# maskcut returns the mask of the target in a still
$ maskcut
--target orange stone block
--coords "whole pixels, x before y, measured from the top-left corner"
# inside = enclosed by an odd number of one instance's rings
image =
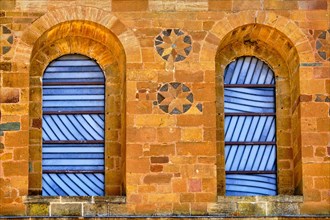
[[[28,172],[28,162],[26,161],[22,162],[18,162],[13,161],[9,162],[4,162],[2,163],[4,175],[5,177],[14,176],[27,176]]]
[[[28,145],[29,141],[29,132],[27,131],[11,131],[5,133],[5,146],[8,147],[24,147]]]
[[[149,173],[150,171],[150,162],[148,158],[142,158],[140,159],[127,159],[126,167],[126,171],[130,173]]]

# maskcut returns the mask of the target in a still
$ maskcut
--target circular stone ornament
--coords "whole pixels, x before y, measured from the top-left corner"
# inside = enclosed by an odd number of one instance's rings
[[[160,109],[166,113],[173,114],[181,114],[186,112],[191,108],[193,101],[193,94],[191,91],[185,84],[177,82],[172,82],[170,83],[166,83],[159,88],[157,96],[157,105],[158,103]]]
[[[324,60],[329,61],[330,61],[330,29],[326,31],[322,31],[318,36],[316,42],[316,48],[320,57]]]
[[[166,29],[161,32],[155,39],[155,47],[157,52],[164,60],[178,62],[184,60],[190,53],[192,49],[192,42],[191,37],[183,32],[182,30],[178,29]]]

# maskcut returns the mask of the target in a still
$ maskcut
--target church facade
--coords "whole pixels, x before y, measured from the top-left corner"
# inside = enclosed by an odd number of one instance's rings
[[[0,58],[0,217],[11,216],[141,216],[271,217],[275,219],[308,217],[315,218],[329,217],[330,203],[330,149],[329,145],[330,115],[330,47],[329,2],[325,0],[125,0],[28,0],[1,0],[0,5],[1,45]]]

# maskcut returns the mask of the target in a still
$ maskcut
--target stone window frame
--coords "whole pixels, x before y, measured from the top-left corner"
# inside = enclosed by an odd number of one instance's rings
[[[226,67],[237,58],[245,56],[253,56],[265,62],[274,71],[276,82],[275,81],[276,91],[276,116],[277,158],[277,195],[292,195],[301,193],[301,165],[299,159],[300,155],[297,140],[292,137],[298,134],[299,125],[296,101],[299,97],[298,91],[299,85],[298,81],[299,61],[298,53],[292,43],[286,36],[275,29],[265,25],[255,24],[247,24],[239,27],[233,30],[223,37],[218,48],[215,59],[216,65],[216,81],[215,79],[217,103],[216,104],[216,121],[217,129],[216,133],[217,161],[217,188],[219,196],[225,195],[225,171],[224,148],[224,92],[223,75]],[[276,36],[275,40],[281,40],[283,51],[277,50],[272,38],[272,35]],[[259,34],[268,32],[267,38],[262,38]]]
[[[32,52],[30,63],[30,71],[29,78],[30,82],[29,123],[29,182],[29,195],[41,195],[42,187],[42,125],[42,76],[46,68],[50,62],[66,54],[80,54],[88,57],[96,61],[103,71],[105,76],[105,196],[114,196],[123,195],[125,191],[124,184],[125,179],[124,170],[125,158],[124,154],[125,140],[125,68],[126,58],[124,49],[117,37],[108,29],[94,22],[77,20],[75,21],[67,21],[54,26],[42,34],[35,43]]]

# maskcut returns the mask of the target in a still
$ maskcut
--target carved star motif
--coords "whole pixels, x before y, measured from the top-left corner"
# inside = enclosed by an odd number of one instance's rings
[[[190,36],[185,34],[179,29],[168,29],[163,31],[156,37],[155,41],[155,45],[157,52],[164,60],[168,61],[172,61],[176,62],[184,60],[189,54],[192,48],[191,44],[192,44],[191,38]]]
[[[188,87],[183,84],[174,82],[172,83],[168,83],[162,86],[159,91],[157,96],[158,102],[160,108],[167,113],[174,114],[181,114],[189,110],[193,102],[193,95]]]

